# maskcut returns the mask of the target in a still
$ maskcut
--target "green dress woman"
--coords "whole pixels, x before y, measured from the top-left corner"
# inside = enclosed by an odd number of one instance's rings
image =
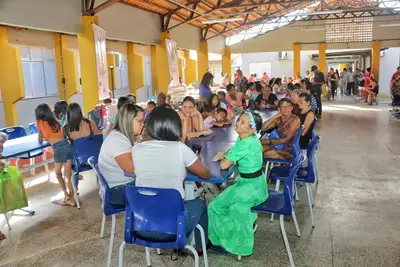
[[[240,122],[241,118],[250,117],[242,115],[238,120],[235,130],[239,133],[239,137],[235,145],[223,156],[224,158],[221,162],[221,168],[228,166],[232,164],[237,164],[239,169],[240,174],[237,183],[228,188],[218,196],[215,200],[211,202],[208,208],[209,224],[209,239],[214,246],[220,246],[230,253],[241,256],[248,256],[253,253],[254,241],[253,225],[257,218],[257,213],[252,211],[251,208],[264,202],[268,197],[268,193],[266,179],[262,171],[263,158],[262,149],[262,145],[253,130],[248,136],[240,134]],[[251,126],[247,128],[256,128]],[[243,113],[248,114],[249,112]]]

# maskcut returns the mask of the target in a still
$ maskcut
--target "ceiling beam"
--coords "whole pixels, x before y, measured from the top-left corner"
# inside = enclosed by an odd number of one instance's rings
[[[304,6],[304,2],[300,2],[302,3],[298,3],[284,9],[281,9],[277,10],[270,14],[265,15],[259,18],[243,24],[235,29],[231,29],[223,31],[219,34],[209,37],[207,40],[217,37],[218,35],[225,34],[238,31],[245,27],[253,26],[253,25],[265,23],[263,22],[268,19],[273,19],[278,18],[283,16],[272,16],[280,13],[283,11],[287,12],[286,13],[292,10],[292,9],[303,8]]]
[[[103,3],[92,9],[91,10],[93,15],[94,15],[106,8],[118,2],[120,2],[120,0],[108,0]],[[94,4],[94,1],[93,2]]]

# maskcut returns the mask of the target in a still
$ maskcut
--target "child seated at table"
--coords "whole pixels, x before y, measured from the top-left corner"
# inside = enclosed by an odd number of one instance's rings
[[[239,136],[236,142],[228,152],[220,152],[215,156],[214,160],[220,160],[220,169],[226,169],[234,164],[238,165],[240,175],[236,184],[230,186],[213,200],[208,207],[209,225],[209,239],[214,246],[219,246],[228,252],[236,255],[245,256],[250,256],[253,252],[254,241],[253,226],[257,218],[257,212],[252,212],[251,208],[264,202],[268,197],[268,193],[266,180],[262,170],[263,161],[262,148],[261,143],[256,134],[262,128],[262,118],[258,114],[247,111],[241,114],[236,123],[235,130]]]
[[[119,98],[117,104],[117,108],[118,112],[112,115],[109,119],[109,123],[104,131],[104,137],[105,137],[114,129],[118,115],[119,111],[123,105],[124,105],[130,102],[128,97],[123,96]]]
[[[214,113],[215,114],[210,115],[204,120],[205,128],[218,127],[223,127],[226,125],[231,125],[232,123],[232,121],[227,119],[227,117],[228,113],[227,113],[226,109],[222,108],[218,108]]]
[[[220,103],[221,107],[227,109],[228,100],[227,102],[226,97],[226,93],[223,91],[219,91],[217,94],[220,101]]]
[[[147,107],[145,115],[145,116],[146,121],[149,117],[151,113],[156,107],[156,103],[154,101],[150,101],[147,103]]]
[[[74,193],[73,189],[72,180],[71,166],[73,158],[73,151],[72,146],[69,141],[64,138],[64,134],[61,126],[51,109],[47,104],[41,104],[36,108],[35,113],[38,129],[39,143],[42,143],[44,138],[52,147],[54,152],[55,169],[57,180],[64,194],[64,200],[60,202],[53,202],[63,206],[67,205],[76,206],[76,203],[73,197]],[[64,173],[67,179],[68,192],[62,174],[62,167],[64,167]]]

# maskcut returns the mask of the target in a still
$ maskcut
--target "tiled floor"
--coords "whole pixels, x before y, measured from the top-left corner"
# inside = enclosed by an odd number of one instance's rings
[[[388,105],[382,105],[370,107],[344,100],[325,105],[324,117],[319,123],[317,132],[321,135],[322,141],[319,156],[320,183],[312,188],[316,193],[314,212],[316,224],[316,228],[312,230],[304,187],[299,188],[300,201],[296,205],[296,211],[302,234],[301,239],[296,236],[293,222],[288,219],[285,223],[296,266],[336,267],[347,266],[395,267],[400,265],[400,208],[400,162],[400,123],[388,123]],[[32,207],[37,213],[32,217],[16,215],[11,217],[12,231],[7,231],[4,221],[0,223],[1,228],[8,238],[0,243],[0,266],[105,266],[109,234],[103,239],[99,238],[101,215],[100,204],[93,175],[87,175],[81,185],[82,210],[57,206],[50,203],[50,198],[60,191],[55,179],[48,183],[46,177],[39,179],[26,179],[31,182],[27,191]],[[252,256],[243,258],[239,263],[233,255],[226,256],[209,254],[209,265],[222,267],[251,266],[288,266],[288,260],[280,234],[278,220],[270,223],[267,215],[261,215],[258,221],[259,229],[255,235],[255,250]],[[165,251],[160,257],[153,250],[152,255],[153,266],[193,266],[194,261],[191,256],[180,256],[177,261],[171,261],[169,251]],[[125,254],[125,266],[145,266],[144,248],[128,247]],[[118,248],[123,236],[123,216],[117,216],[117,237],[115,242],[112,266],[118,266]],[[105,229],[108,234],[110,225],[109,220]]]

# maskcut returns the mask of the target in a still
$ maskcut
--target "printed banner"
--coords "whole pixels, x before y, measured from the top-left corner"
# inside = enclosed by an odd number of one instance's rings
[[[169,90],[173,89],[175,87],[180,86],[179,79],[179,72],[178,59],[176,42],[172,40],[166,38],[165,43],[167,52],[169,69],[170,74],[171,82],[169,86]]]
[[[108,70],[107,60],[106,43],[106,38],[105,31],[101,28],[94,24],[92,24],[94,32],[95,45],[96,61],[98,83],[99,101],[110,97],[109,93]]]

